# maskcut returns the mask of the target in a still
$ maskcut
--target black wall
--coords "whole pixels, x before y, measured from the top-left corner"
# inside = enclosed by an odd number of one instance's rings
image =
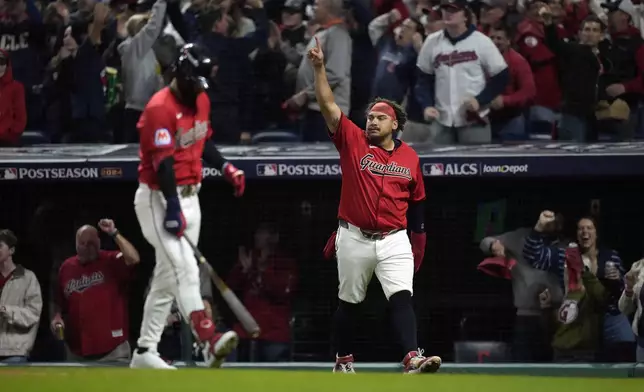
[[[426,224],[428,240],[425,262],[415,281],[415,301],[418,313],[420,344],[429,351],[450,360],[453,341],[461,338],[461,319],[467,318],[465,329],[469,338],[509,340],[514,312],[509,282],[484,276],[475,269],[482,257],[475,239],[478,212],[483,204],[499,207],[505,203],[505,216],[496,208],[495,219],[502,219],[500,229],[507,231],[522,226],[533,226],[541,209],[552,209],[565,214],[567,233],[573,238],[576,218],[589,212],[591,199],[600,199],[600,237],[603,243],[619,251],[627,267],[642,256],[642,233],[644,229],[644,182],[642,178],[552,179],[511,179],[438,178],[426,180],[427,191]],[[300,289],[295,306],[296,359],[302,360],[330,360],[329,335],[330,316],[336,305],[337,278],[335,264],[321,259],[321,250],[330,232],[334,230],[340,186],[338,181],[271,181],[250,180],[243,200],[235,199],[229,186],[221,182],[205,182],[200,195],[203,217],[200,249],[220,273],[225,276],[236,259],[238,245],[250,243],[254,226],[263,219],[275,222],[280,226],[282,247],[298,260],[300,268]],[[17,260],[37,273],[47,302],[52,266],[74,254],[74,231],[83,223],[95,224],[102,216],[114,219],[120,231],[138,247],[142,257],[137,283],[133,288],[130,307],[132,342],[137,338],[143,303],[143,293],[153,266],[153,250],[143,239],[132,208],[136,183],[33,183],[1,182],[0,187],[0,227],[13,229],[19,238]],[[356,356],[364,361],[393,361],[400,357],[387,317],[386,302],[376,280],[374,282],[364,308]],[[58,352],[47,330],[50,316],[46,305],[41,322],[41,330],[34,354],[35,360],[55,360]],[[104,247],[114,247],[109,238],[104,238]]]

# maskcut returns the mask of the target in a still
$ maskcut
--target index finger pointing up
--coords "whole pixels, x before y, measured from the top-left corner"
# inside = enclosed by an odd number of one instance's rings
[[[317,36],[314,36],[315,41],[316,43],[316,47],[317,49],[321,49],[319,40]]]

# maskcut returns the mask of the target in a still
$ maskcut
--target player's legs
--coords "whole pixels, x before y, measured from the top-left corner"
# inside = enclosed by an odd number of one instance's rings
[[[141,348],[146,348],[157,353],[157,346],[161,338],[174,298],[174,274],[168,261],[160,261],[166,257],[159,246],[155,251],[156,257],[156,262],[151,283],[150,289],[145,301],[140,336],[137,342],[137,346]]]
[[[150,317],[160,318],[163,313],[163,324],[170,308],[161,297],[169,294],[176,299],[179,310],[186,320],[190,320],[194,332],[198,340],[204,344],[207,352],[215,355],[205,358],[209,365],[221,365],[220,357],[224,357],[236,347],[237,337],[234,332],[222,335],[216,334],[214,323],[205,313],[200,291],[199,269],[191,247],[185,239],[180,239],[165,231],[163,224],[165,213],[165,202],[160,191],[151,191],[142,185],[142,194],[135,206],[145,238],[155,247],[157,256],[154,279],[151,285],[158,290],[151,289],[151,294],[155,293],[154,301],[149,301],[151,309],[159,302],[158,310],[150,311]],[[197,194],[181,198],[181,205],[187,224],[185,234],[193,243],[197,243],[200,229],[201,213]],[[149,339],[158,342],[161,336],[155,329],[149,335]],[[158,320],[154,319],[147,328],[153,329]]]
[[[338,264],[339,292],[338,290],[339,305],[334,315],[332,329],[333,339],[336,350],[336,367],[333,371],[344,372],[353,372],[352,366],[353,360],[352,353],[353,337],[360,304],[365,298],[368,285],[371,279],[377,261],[375,251],[375,241],[365,239],[358,228],[342,223],[338,229],[336,240],[336,253]]]
[[[174,369],[159,357],[157,349],[174,297],[176,281],[172,266],[165,254],[164,250],[158,241],[155,222],[157,218],[153,209],[154,193],[146,185],[140,185],[135,195],[134,205],[136,214],[143,234],[146,239],[155,249],[156,262],[150,289],[144,305],[143,319],[141,325],[140,336],[137,342],[137,349],[133,355],[130,367],[139,368]]]
[[[412,248],[406,232],[401,231],[388,236],[381,240],[376,242],[376,252],[378,263],[375,269],[375,273],[381,284],[385,295],[390,304],[392,321],[400,343],[406,355],[403,361],[407,372],[425,372],[436,371],[440,365],[440,358],[436,357],[425,358],[418,347],[417,336],[417,326],[415,313],[412,302],[414,267]]]

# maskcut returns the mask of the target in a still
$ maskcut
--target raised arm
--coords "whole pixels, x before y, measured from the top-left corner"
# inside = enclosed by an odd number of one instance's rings
[[[565,260],[565,249],[555,246],[546,246],[544,239],[544,232],[547,225],[554,222],[555,218],[555,214],[550,211],[543,211],[533,231],[527,236],[523,251],[524,258],[535,268],[553,272],[559,276],[563,276]]]
[[[311,61],[314,72],[315,95],[328,129],[333,134],[336,132],[342,115],[342,111],[336,103],[333,94],[332,90],[327,78],[324,60],[324,56],[318,38],[315,37],[316,46],[308,51],[308,59]]]

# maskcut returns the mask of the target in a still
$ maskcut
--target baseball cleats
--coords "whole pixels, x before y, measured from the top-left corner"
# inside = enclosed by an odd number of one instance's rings
[[[349,355],[341,357],[336,356],[336,361],[335,365],[333,369],[333,373],[348,373],[355,374],[353,366],[354,360],[353,355]]]
[[[427,357],[423,356],[423,350],[419,349],[416,351],[412,351],[407,354],[403,360],[404,369],[404,373],[407,374],[434,373],[438,371],[441,365],[442,361],[440,357],[436,356]]]
[[[158,353],[148,350],[140,354],[135,350],[132,357],[129,367],[135,369],[157,369],[172,370],[176,370],[176,367],[170,365],[160,357]]]
[[[236,349],[239,341],[238,335],[233,331],[229,331],[222,334],[220,333],[215,334],[214,338],[209,341],[206,341],[202,348],[202,352],[206,366],[214,368],[220,368],[228,355]]]

